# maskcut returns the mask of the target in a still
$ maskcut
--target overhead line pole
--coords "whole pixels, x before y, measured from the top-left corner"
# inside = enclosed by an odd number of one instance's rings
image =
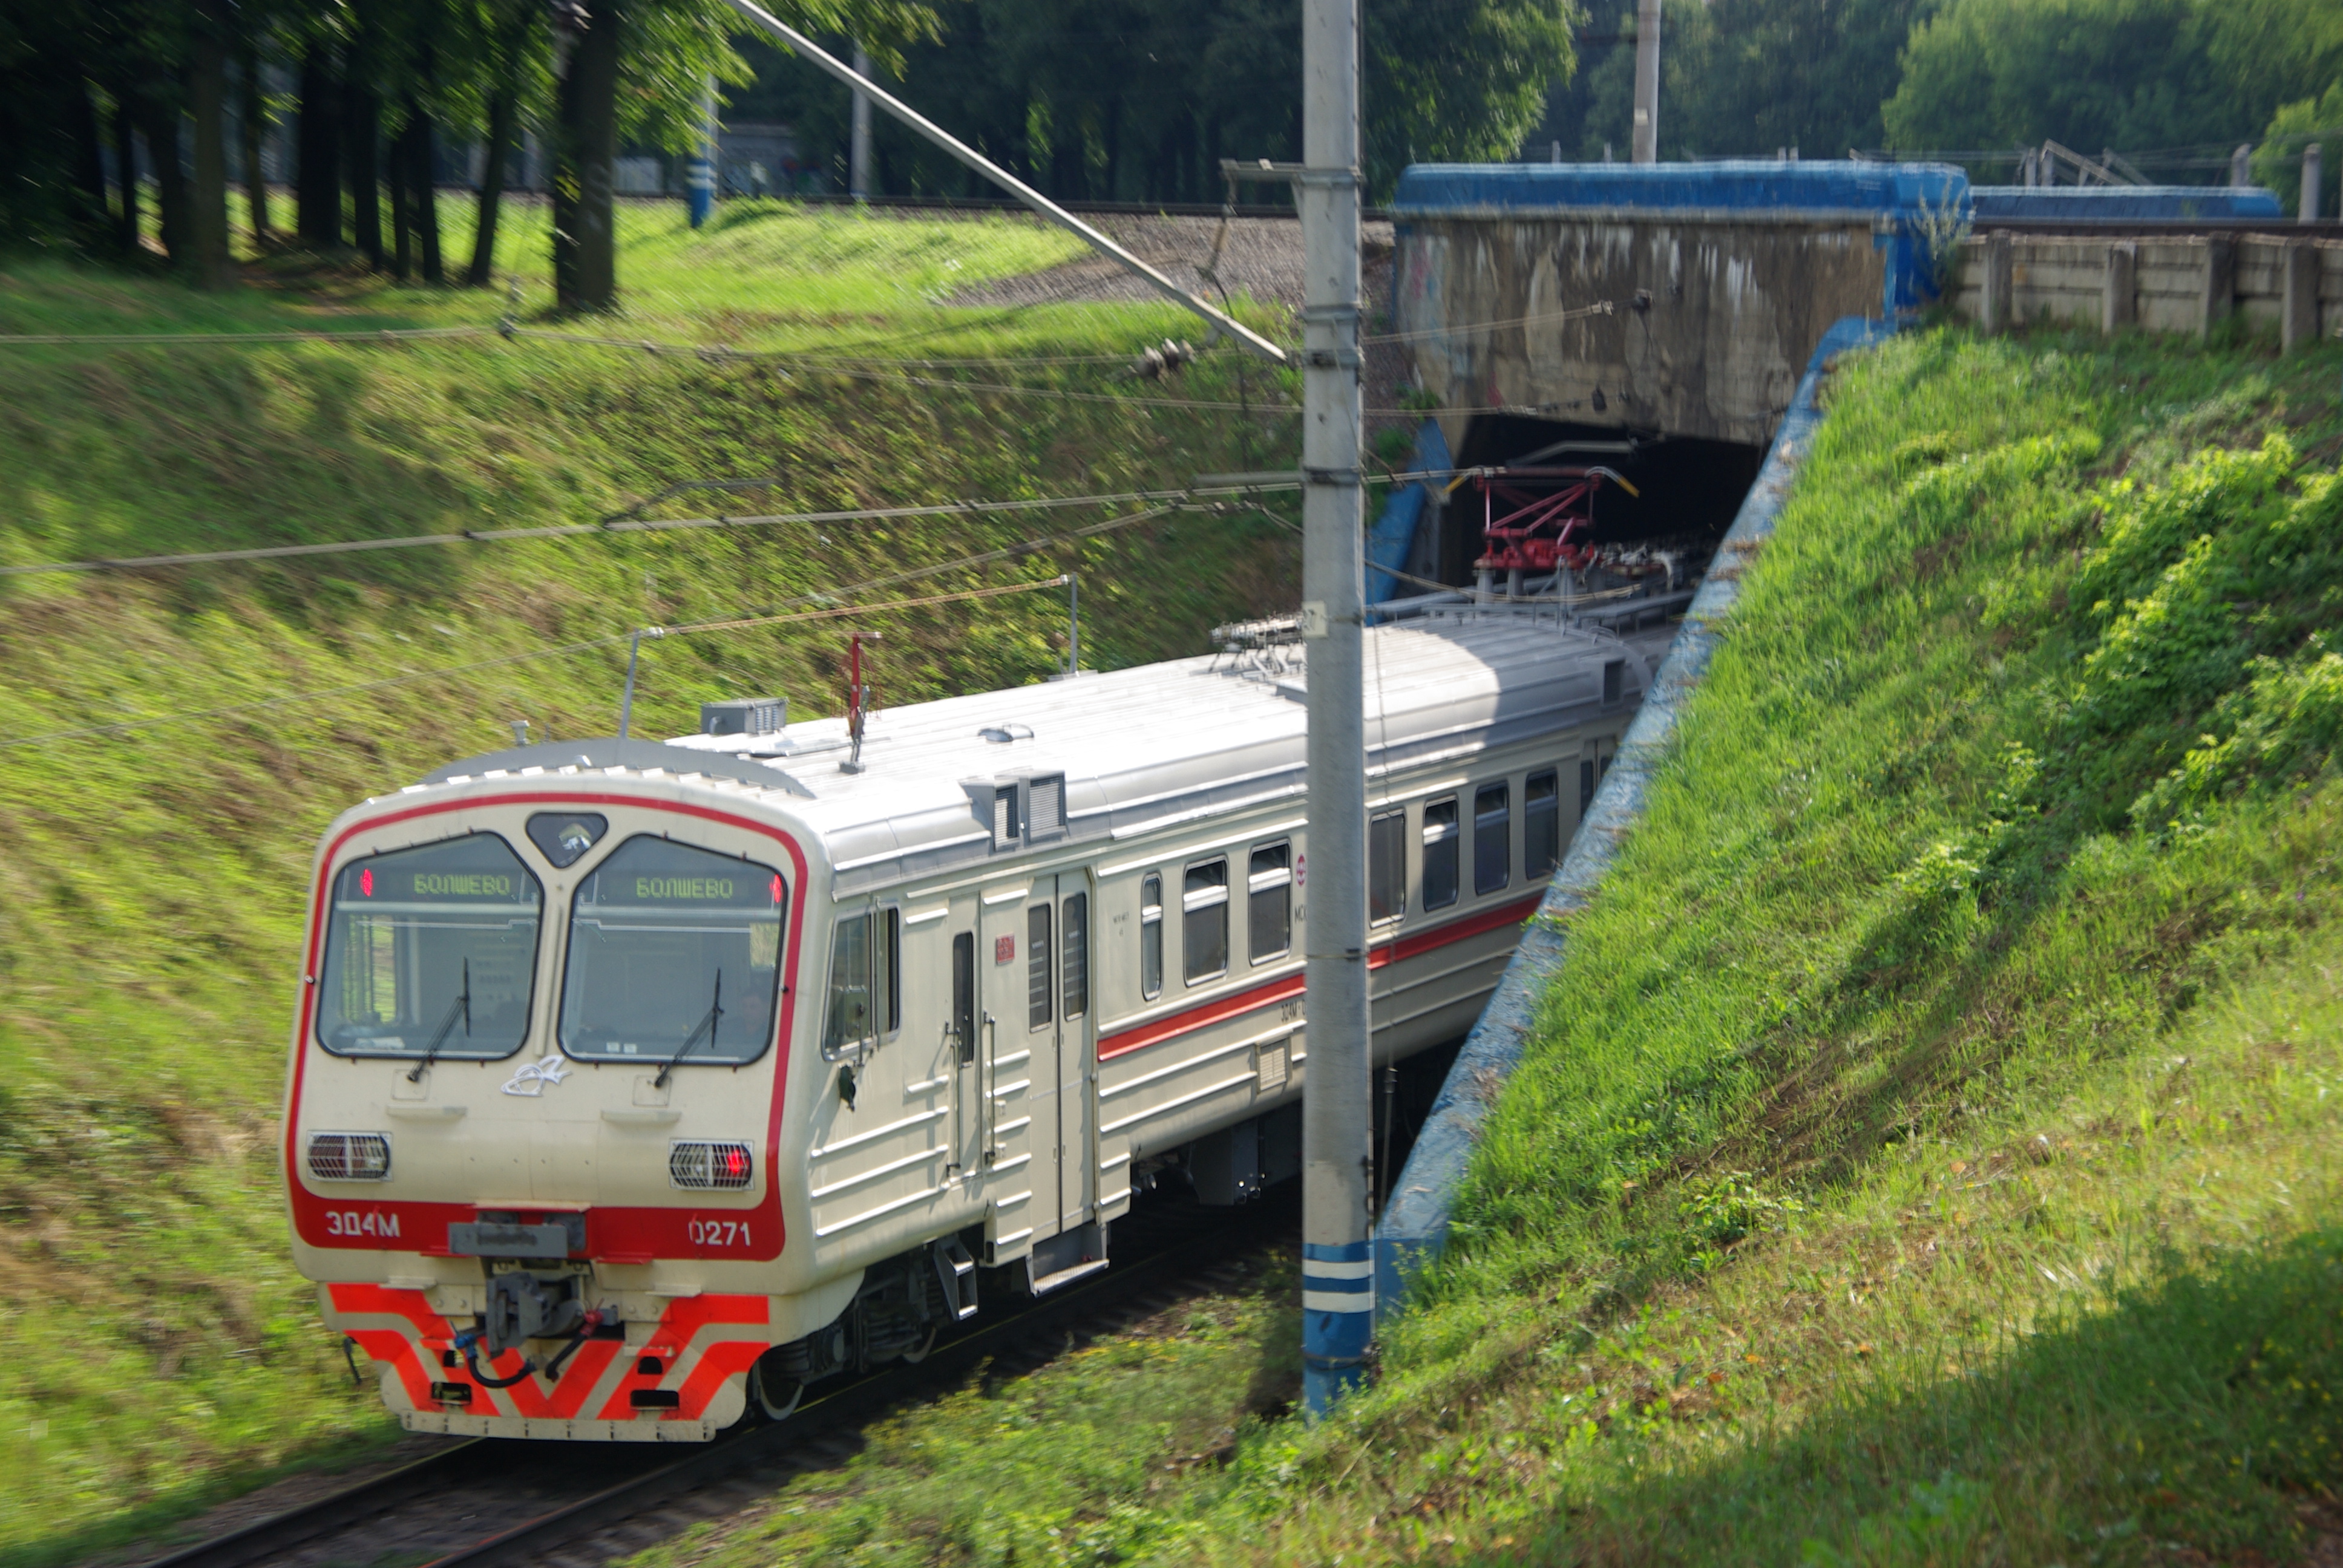
[[[1211,305],[927,118],[749,0],[726,0],[742,16],[804,57],[807,61],[1001,187],[1026,206],[1065,228],[1245,347],[1277,364],[1288,361],[1284,350]]]
[[[1662,0],[1638,0],[1631,155],[1634,164],[1656,163],[1659,103]]]
[[[1303,0],[1303,166],[1292,173],[1304,244],[1303,572],[1302,636],[1308,640],[1308,838],[1302,1309],[1305,1406],[1312,1419],[1322,1416],[1363,1374],[1373,1322],[1371,1081],[1369,1050],[1367,850],[1363,672],[1363,552],[1360,206],[1359,0]]]

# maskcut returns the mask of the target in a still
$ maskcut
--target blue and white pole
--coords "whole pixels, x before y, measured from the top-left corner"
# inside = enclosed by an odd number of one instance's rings
[[[1305,870],[1307,1042],[1303,1123],[1303,1344],[1305,1407],[1312,1420],[1323,1416],[1364,1373],[1375,1305],[1370,1249],[1372,1151],[1365,764],[1363,674],[1363,497],[1360,459],[1363,414],[1359,365],[1360,261],[1358,0],[1304,0],[1303,166],[1292,176],[1305,251],[1302,634],[1307,652],[1309,838]]]
[[[711,75],[705,85],[701,103],[701,127],[699,140],[687,168],[687,179],[689,224],[694,230],[703,226],[711,213],[715,196],[718,126],[714,80]]]

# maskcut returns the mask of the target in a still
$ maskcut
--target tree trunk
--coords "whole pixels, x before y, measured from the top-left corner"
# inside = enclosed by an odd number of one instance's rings
[[[391,215],[392,242],[391,275],[403,282],[409,276],[411,268],[411,246],[408,143],[413,121],[392,141],[387,164],[387,181]]]
[[[243,40],[239,56],[241,89],[240,142],[249,221],[256,247],[265,249],[272,239],[264,149],[268,117],[265,75],[255,42],[247,32]]]
[[[619,15],[612,0],[598,0],[590,12],[586,32],[574,47],[558,94],[558,162],[555,177],[556,208],[553,255],[558,302],[564,311],[607,311],[616,306],[614,165],[617,143],[616,97],[619,53]]]
[[[189,91],[194,121],[193,176],[187,191],[188,212],[186,228],[190,246],[191,275],[197,286],[216,291],[233,287],[236,280],[229,238],[226,146],[226,51],[216,15],[197,23],[192,51]]]
[[[297,225],[303,244],[320,249],[337,247],[342,242],[339,81],[333,71],[328,45],[314,45],[302,65],[297,128]]]
[[[143,100],[145,137],[156,180],[159,239],[174,267],[191,268],[194,263],[193,237],[189,231],[190,192],[181,167],[180,116],[177,103],[158,104],[151,100]]]
[[[101,232],[108,219],[101,128],[87,81],[76,69],[69,88],[68,129],[73,141],[75,182],[82,196],[85,210],[83,222]]]
[[[380,213],[379,101],[366,78],[363,57],[354,46],[347,65],[343,97],[345,108],[344,141],[345,165],[350,190],[353,242],[373,268],[381,269],[384,254]]]
[[[421,104],[409,100],[409,131],[412,160],[408,178],[422,281],[431,286],[446,285],[436,202],[436,153],[434,126]]]
[[[114,128],[121,202],[116,226],[118,247],[126,257],[136,257],[141,247],[141,220],[139,209],[139,183],[135,131],[136,108],[125,90],[116,89]]]
[[[492,284],[498,224],[508,165],[511,159],[516,123],[515,93],[509,85],[501,85],[489,96],[487,148],[478,198],[474,252],[465,280],[469,286],[485,287]]]

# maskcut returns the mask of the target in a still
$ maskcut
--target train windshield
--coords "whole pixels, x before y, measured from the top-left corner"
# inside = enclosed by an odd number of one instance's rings
[[[573,906],[560,1028],[560,1045],[573,1058],[737,1065],[762,1055],[773,1035],[786,886],[773,868],[645,835],[625,841],[586,879]]]
[[[493,833],[478,834],[356,860],[342,869],[333,883],[316,1027],[318,1041],[335,1053],[478,1060],[508,1057],[520,1047],[528,1030],[542,906],[541,887],[508,845]]]

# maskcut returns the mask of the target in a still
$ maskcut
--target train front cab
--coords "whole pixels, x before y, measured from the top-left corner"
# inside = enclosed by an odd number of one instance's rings
[[[385,1402],[414,1431],[639,1440],[704,1439],[742,1413],[751,1365],[769,1344],[811,1332],[840,1286],[808,1293],[788,1245],[804,1213],[790,1211],[785,1128],[800,1006],[809,865],[798,835],[767,810],[712,808],[675,789],[516,787],[510,779],[395,798],[347,814],[322,846],[290,1073],[285,1152],[297,1264],[318,1284],[327,1320],[377,1364]]]

